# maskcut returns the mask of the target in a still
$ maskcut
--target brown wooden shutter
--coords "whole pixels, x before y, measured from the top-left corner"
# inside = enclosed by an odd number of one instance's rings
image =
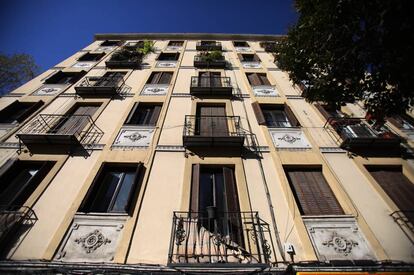
[[[393,201],[401,211],[414,211],[414,185],[402,172],[401,166],[397,167],[369,167],[368,169],[371,174],[377,182],[381,187]],[[413,215],[406,216],[414,223]]]
[[[299,127],[300,125],[299,121],[298,121],[290,107],[286,104],[284,104],[284,110],[287,117],[290,123],[293,127]]]
[[[138,107],[139,103],[140,102],[135,102],[126,120],[124,124],[132,124],[132,121],[131,121],[134,116],[135,113]]]
[[[317,103],[316,102],[315,106],[318,110],[323,116],[326,119],[328,119],[333,116],[328,112],[326,110],[321,104]]]
[[[262,111],[259,103],[257,101],[252,103],[252,107],[258,123],[260,125],[266,125],[266,121]]]
[[[243,62],[244,60],[244,58],[242,54],[238,53],[237,55],[240,61]]]
[[[251,74],[247,74],[249,82],[252,86],[258,86],[262,85],[259,77],[258,74],[254,73],[249,73]]]
[[[193,164],[192,169],[192,178],[190,198],[190,212],[197,212],[199,211],[198,206],[199,208],[199,195],[200,175],[200,164]],[[194,214],[195,217],[197,217],[197,214]]]
[[[81,204],[78,210],[79,212],[83,212],[85,213],[89,212],[91,206],[95,199],[96,194],[99,188],[99,186],[98,186],[101,181],[104,172],[108,166],[108,162],[103,162],[100,167],[93,180]]]
[[[342,209],[328,184],[323,176],[322,172],[315,169],[297,170],[287,171],[287,175],[292,188],[294,192],[297,203],[303,215],[340,215],[344,214]]]
[[[135,205],[137,200],[140,189],[141,189],[142,181],[144,174],[145,168],[142,162],[139,162],[136,169],[134,177],[134,185],[130,192],[128,196],[128,200],[127,205],[125,211],[127,213],[132,214],[133,205]]]
[[[44,103],[41,99],[40,101],[39,101],[35,103],[30,107],[22,114],[15,120],[19,122],[20,123],[24,121],[24,120],[40,108]]]
[[[223,174],[226,193],[226,197],[227,207],[228,212],[240,212],[238,197],[237,188],[235,184],[233,171],[232,169],[227,167],[223,167]]]
[[[154,105],[153,108],[152,114],[149,122],[149,125],[154,125],[154,127],[157,123],[158,119],[162,106],[158,105]]]

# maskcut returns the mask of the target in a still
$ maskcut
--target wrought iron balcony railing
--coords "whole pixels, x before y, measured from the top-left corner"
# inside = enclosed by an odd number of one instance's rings
[[[201,68],[225,68],[226,66],[226,61],[224,57],[217,59],[212,59],[205,55],[196,55],[194,58],[194,67]]]
[[[30,122],[21,129],[17,134],[20,143],[23,143],[29,150],[52,144],[57,145],[62,145],[66,148],[80,146],[90,145],[98,143],[104,132],[95,124],[90,115],[74,115],[44,114],[39,114]],[[59,149],[56,147],[50,148],[51,149]]]
[[[201,42],[197,42],[196,46],[196,50],[201,51],[220,51],[222,50],[222,46],[221,42],[209,41],[205,42],[203,41],[199,41]]]
[[[169,265],[219,264],[232,264],[269,265],[274,252],[274,248],[270,234],[269,225],[260,218],[257,212],[221,212],[216,213],[198,212],[174,212],[169,253]]]
[[[112,96],[120,93],[125,85],[124,77],[116,75],[118,76],[98,77],[85,77],[76,87],[75,85],[75,90],[78,95],[85,96],[103,96],[107,95]]]
[[[31,226],[37,219],[37,218],[34,212],[30,207],[24,206],[0,206],[0,244],[9,239],[9,234],[13,234],[15,232],[23,225]]]
[[[231,82],[230,77],[226,77],[204,76],[192,76],[191,79],[190,94],[195,95],[200,95],[223,96],[232,96],[232,92],[233,90]]]
[[[338,135],[336,136],[336,140],[340,145],[342,147],[351,149],[355,148],[382,147],[386,146],[389,147],[399,147],[401,140],[399,136],[386,126],[382,126],[381,129],[374,129],[365,119],[361,118],[334,117],[330,117],[325,124],[324,128],[332,127]]]
[[[219,146],[228,147],[242,147],[246,136],[245,132],[241,129],[239,116],[206,116],[186,115],[184,125],[183,140],[184,146],[189,147]]]

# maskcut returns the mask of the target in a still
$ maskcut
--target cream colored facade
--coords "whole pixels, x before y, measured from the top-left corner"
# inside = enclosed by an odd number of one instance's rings
[[[187,270],[257,270],[284,271],[290,265],[299,266],[306,271],[336,270],[343,271],[365,271],[363,263],[349,262],[343,270],[333,264],[337,260],[368,260],[373,271],[388,270],[409,272],[414,263],[414,236],[411,223],[391,217],[392,212],[401,210],[387,194],[367,169],[365,165],[400,166],[404,175],[414,184],[414,162],[409,158],[383,156],[375,157],[352,154],[343,149],[318,109],[301,97],[302,91],[290,82],[287,74],[275,66],[273,54],[265,51],[259,42],[279,40],[280,36],[203,34],[99,34],[91,44],[19,88],[0,99],[0,111],[17,100],[21,102],[45,102],[42,106],[22,122],[17,124],[0,124],[0,167],[15,157],[23,161],[54,161],[53,166],[23,204],[31,208],[37,217],[32,224],[19,231],[19,237],[6,252],[0,267],[6,270],[21,266],[33,271],[42,264],[73,269],[77,266],[93,269],[99,267],[162,271]],[[194,164],[205,167],[225,165],[233,170],[240,212],[256,211],[268,228],[263,237],[270,246],[267,260],[248,262],[241,260],[232,263],[215,260],[208,262],[178,262],[168,257],[177,238],[172,231],[174,211],[190,212]],[[99,107],[91,117],[95,125],[103,132],[99,138],[85,145],[87,155],[32,151],[15,136],[41,114],[64,114],[78,103],[100,103]],[[188,148],[183,143],[185,115],[196,115],[199,104],[220,104],[225,107],[225,115],[240,117],[240,127],[257,139],[252,154],[228,154],[225,149],[212,147],[199,151]],[[132,207],[129,213],[80,213],[79,209],[99,172],[103,163],[142,163],[145,168],[138,192],[134,194]],[[285,171],[289,167],[318,167],[343,211],[342,215],[303,215]],[[119,40],[123,43],[146,40],[154,40],[156,51],[146,56],[140,69],[108,69],[105,64],[123,45],[101,48],[104,40]],[[115,97],[99,96],[79,96],[75,89],[86,77],[101,76],[110,71],[123,71],[124,91]],[[205,97],[190,94],[191,78],[205,71],[213,71],[230,78],[233,96],[227,98],[213,95]],[[266,104],[287,104],[300,124],[300,127],[274,128],[258,124],[252,103]],[[213,40],[220,43],[227,65],[225,69],[202,69],[194,67],[194,57],[199,53],[195,47],[200,40]],[[155,126],[128,128],[124,124],[135,102],[161,104],[162,108]],[[35,95],[46,80],[56,72],[77,72],[86,71],[86,75],[72,85],[63,85],[61,90],[51,95]],[[160,95],[143,94],[152,72],[173,72],[170,82]],[[269,95],[263,95],[249,83],[248,73],[264,73],[271,84],[264,87],[273,90]],[[88,52],[95,53],[104,52],[105,56],[90,67],[74,67],[79,57]],[[87,253],[81,240],[96,230],[103,234],[104,242]],[[120,131],[130,129],[147,138],[148,142],[134,145],[120,139]],[[174,66],[161,67],[156,57],[162,52],[179,52],[179,57]],[[259,57],[259,68],[245,68],[238,57],[240,53],[255,54]],[[358,105],[343,106],[342,111],[356,117],[364,117],[366,112]],[[390,125],[393,130],[406,139],[407,149],[413,145],[413,134]],[[236,48],[232,41],[247,41],[248,49]],[[168,49],[168,42],[183,41],[183,45]],[[311,262],[320,264],[308,266],[299,262]],[[295,249],[292,257],[288,247]],[[243,147],[249,144],[246,136]],[[243,234],[246,243],[249,237]]]

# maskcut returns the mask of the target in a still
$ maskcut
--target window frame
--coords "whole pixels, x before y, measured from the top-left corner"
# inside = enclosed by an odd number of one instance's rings
[[[144,102],[135,102],[124,123],[124,125],[128,125],[147,126],[155,126],[158,122],[162,107],[162,103]],[[153,108],[148,122],[146,123],[141,124],[133,123],[131,121],[134,117],[135,113],[139,110],[140,106],[152,106]]]

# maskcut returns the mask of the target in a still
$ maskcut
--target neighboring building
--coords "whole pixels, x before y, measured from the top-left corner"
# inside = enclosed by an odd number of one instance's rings
[[[380,129],[374,128],[359,104],[343,106],[341,112],[330,110],[322,104],[311,104],[305,101],[300,87],[292,85],[287,74],[275,65],[272,47],[282,36],[223,34],[97,34],[94,42],[0,100],[0,244],[2,256],[0,272],[64,272],[213,272],[262,271],[289,274],[313,272],[356,272],[364,274],[388,271],[408,274],[414,267],[414,165],[411,148],[414,140],[414,126],[411,116],[392,118]],[[149,44],[143,41],[153,41],[156,51],[143,56],[136,50]]]

